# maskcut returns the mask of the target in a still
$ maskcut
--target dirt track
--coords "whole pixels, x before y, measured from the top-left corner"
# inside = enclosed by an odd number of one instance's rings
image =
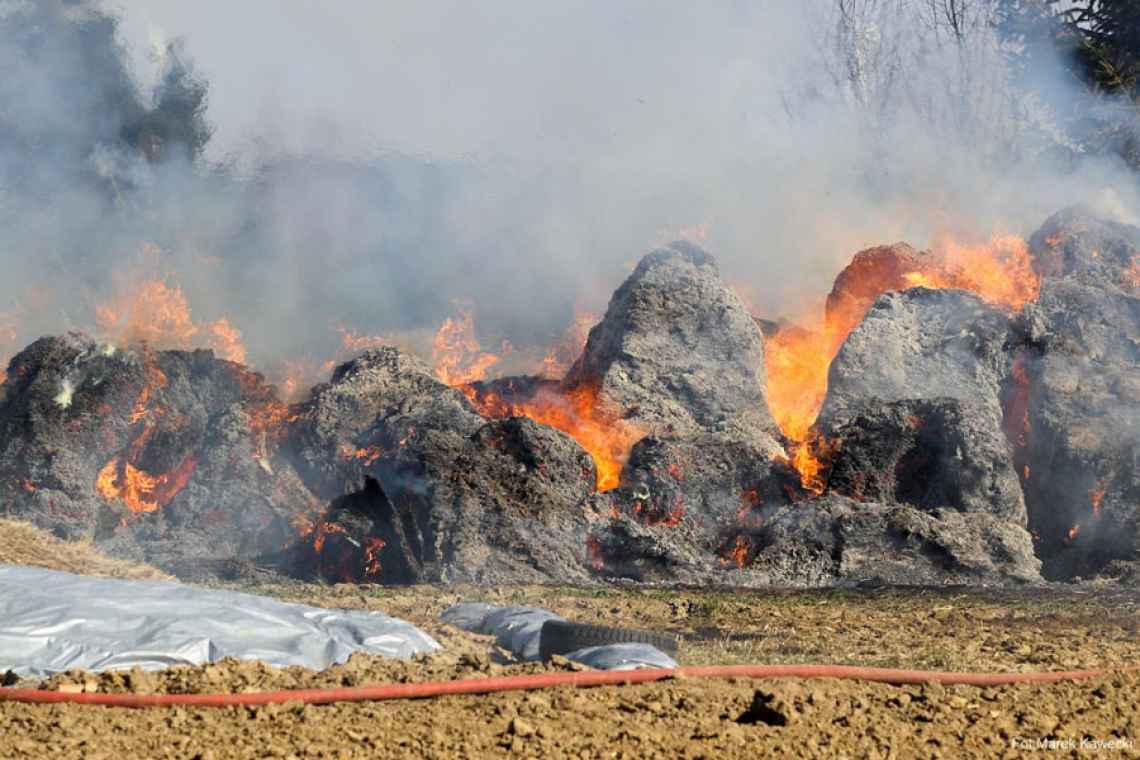
[[[752,757],[764,752],[816,756],[1019,756],[1037,750],[1037,740],[1061,739],[1062,755],[1140,756],[1140,675],[1127,676],[1044,687],[896,687],[837,681],[675,682],[653,685],[322,707],[291,705],[255,709],[135,711],[67,706],[0,705],[0,757],[277,757],[480,756],[501,753],[541,756],[663,756]],[[420,624],[442,639],[448,651],[415,663],[399,663],[361,656],[322,675],[237,662],[157,674],[63,675],[49,685],[105,691],[184,692],[232,690],[243,691],[505,674],[542,668],[505,663],[488,641],[439,626],[437,612],[459,598],[546,605],[573,619],[670,629],[685,635],[682,663],[745,662],[831,662],[888,666],[991,670],[1065,669],[1140,662],[1136,600],[1103,590],[1010,592],[899,591],[742,593],[642,590],[638,591],[529,588],[503,591],[294,586],[262,586],[258,591],[321,604],[382,609]]]

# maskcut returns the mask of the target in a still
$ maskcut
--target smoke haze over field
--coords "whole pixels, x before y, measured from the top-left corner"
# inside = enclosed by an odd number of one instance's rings
[[[612,3],[381,4],[366,2],[120,0],[104,4],[47,0],[0,3],[0,69],[17,73],[0,87],[0,355],[41,333],[90,327],[95,305],[122,291],[137,274],[168,275],[184,288],[197,320],[227,318],[243,332],[254,364],[327,349],[338,326],[380,335],[434,330],[461,298],[473,302],[482,334],[523,344],[548,342],[570,322],[575,304],[599,311],[632,262],[654,245],[687,234],[716,254],[727,277],[764,315],[798,314],[804,293],[821,297],[850,254],[863,246],[904,239],[922,247],[943,231],[964,237],[1027,232],[1062,205],[1090,200],[1128,222],[1140,216],[1136,178],[1107,160],[1075,157],[1050,125],[1048,108],[1022,91],[991,33],[979,26],[964,43],[922,26],[917,2],[855,3],[867,12],[843,26],[831,2]],[[208,84],[212,139],[196,161],[178,149],[142,158],[154,133],[175,146],[186,97],[162,99],[162,82],[187,69]],[[1048,86],[1052,101],[1078,98],[1059,75]],[[4,313],[20,333],[4,345]],[[885,9],[910,6],[914,17]]]

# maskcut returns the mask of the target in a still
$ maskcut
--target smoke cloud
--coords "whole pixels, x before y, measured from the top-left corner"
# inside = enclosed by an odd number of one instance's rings
[[[78,0],[0,3],[0,281],[0,356],[41,334],[91,326],[98,309],[145,275],[179,284],[201,323],[226,318],[243,333],[253,364],[266,369],[285,357],[327,355],[339,328],[380,335],[429,335],[461,300],[473,304],[482,338],[524,345],[550,343],[579,307],[598,311],[643,251],[679,236],[691,237],[717,255],[726,276],[764,316],[801,316],[805,294],[820,300],[851,253],[869,245],[903,239],[923,247],[937,234],[984,238],[997,231],[1026,234],[1062,205],[1091,201],[1125,222],[1140,218],[1137,178],[1109,159],[1082,156],[1056,125],[1057,103],[1072,107],[1083,96],[1062,75],[1035,72],[1032,91],[1016,69],[1016,52],[988,26],[997,3],[980,1],[962,29],[946,29],[913,0],[680,3],[471,3],[387,4],[345,0],[330,6],[301,0],[85,2]]]

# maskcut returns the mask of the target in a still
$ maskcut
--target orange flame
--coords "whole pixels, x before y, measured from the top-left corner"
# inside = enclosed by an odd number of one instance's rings
[[[437,376],[448,385],[459,386],[485,379],[489,368],[511,352],[510,343],[503,341],[501,354],[484,352],[475,332],[474,316],[470,307],[463,307],[456,316],[446,319],[433,340],[433,358]]]
[[[147,348],[144,352],[145,360],[145,372],[146,382],[135,402],[129,420],[131,424],[139,422],[148,412],[148,405],[155,393],[168,384],[168,378],[157,365],[152,353]]]
[[[539,375],[551,379],[561,379],[581,354],[585,346],[590,328],[599,321],[597,315],[583,310],[576,310],[573,320],[558,343],[547,351],[543,358]]]
[[[746,535],[742,534],[738,534],[735,538],[734,543],[725,550],[721,558],[721,564],[726,565],[733,564],[739,569],[746,567],[753,548],[752,540]]]
[[[384,448],[374,445],[364,448],[355,448],[346,444],[342,444],[338,450],[338,455],[343,461],[359,460],[364,467],[369,466],[384,456]]]
[[[824,477],[827,462],[834,452],[835,445],[828,441],[816,431],[808,429],[803,440],[791,442],[788,448],[790,452],[789,456],[776,455],[775,459],[791,467],[798,472],[803,489],[812,495],[819,495],[824,492],[826,485]]]
[[[583,387],[564,393],[543,389],[527,400],[508,400],[494,392],[480,392],[471,383],[485,378],[487,370],[512,349],[504,340],[504,354],[498,355],[484,351],[475,334],[474,318],[470,310],[463,310],[458,316],[447,319],[436,335],[433,352],[436,372],[442,381],[461,390],[483,416],[493,418],[521,416],[558,429],[574,438],[593,458],[597,471],[596,485],[600,492],[619,486],[621,471],[632,447],[645,434],[640,429],[600,406],[596,388]],[[576,335],[582,330],[578,325],[588,317],[581,315],[567,333]]]
[[[1090,494],[1090,500],[1092,507],[1093,518],[1095,519],[1099,518],[1101,506],[1103,500],[1106,494],[1106,490],[1102,483],[1098,483],[1094,489]]]
[[[107,501],[121,501],[134,514],[152,512],[166,505],[186,487],[197,467],[197,457],[189,456],[171,471],[157,475],[147,473],[135,465],[156,429],[156,418],[167,416],[176,424],[186,424],[177,416],[171,416],[167,408],[151,406],[156,394],[168,384],[168,379],[156,362],[153,352],[143,344],[145,383],[134,403],[128,419],[131,425],[142,422],[142,429],[122,454],[115,456],[105,464],[96,477],[95,491]]]
[[[364,557],[363,576],[365,580],[374,580],[380,578],[382,574],[382,567],[378,555],[380,551],[387,543],[381,539],[373,537],[367,537],[364,543]]]
[[[600,407],[595,389],[586,386],[564,393],[542,390],[526,401],[507,401],[494,392],[480,394],[471,386],[461,386],[464,392],[483,416],[496,418],[521,416],[558,429],[574,438],[593,458],[597,471],[596,486],[599,491],[611,490],[619,485],[621,470],[634,444],[644,436],[644,432],[634,425],[607,412]]]
[[[155,476],[142,471],[121,457],[113,457],[98,473],[95,486],[98,493],[108,501],[120,501],[134,514],[148,513],[167,505],[189,482],[197,466],[197,458],[188,457],[172,471]]]
[[[149,280],[128,289],[113,302],[96,306],[95,317],[98,330],[122,346],[145,343],[156,348],[188,350],[194,348],[210,348],[221,358],[240,363],[247,359],[240,331],[224,318],[205,324],[198,324],[193,321],[188,301],[179,287],[168,285],[160,280]]]
[[[338,326],[334,329],[340,335],[338,348],[324,361],[308,356],[281,360],[269,374],[279,389],[284,400],[291,402],[299,401],[309,388],[327,379],[330,373],[339,365],[365,352],[389,346],[396,346],[408,352],[413,352],[409,342],[397,336],[364,334],[344,326]]]
[[[315,552],[319,554],[323,550],[325,541],[328,535],[335,534],[343,534],[347,535],[345,528],[339,524],[325,521],[321,521],[316,527],[312,546]]]
[[[243,367],[236,367],[237,380],[242,387],[242,399],[243,409],[249,417],[249,428],[255,439],[256,446],[252,458],[261,462],[264,467],[268,467],[267,462],[278,446],[288,433],[288,426],[300,419],[301,415],[296,409],[279,400],[261,374],[250,371]]]
[[[942,287],[952,287],[972,291],[988,302],[1015,312],[1020,310],[1028,303],[1037,299],[1040,288],[1040,280],[1033,267],[1028,245],[1022,238],[1012,235],[996,236],[985,245],[965,246],[948,239],[941,241],[944,274],[947,284]]]
[[[765,361],[768,380],[768,399],[774,418],[786,437],[794,441],[804,440],[821,407],[826,390],[828,369],[834,354],[833,344],[837,341],[825,330],[801,330],[784,328],[767,340],[765,347]]]
[[[851,331],[861,322],[872,302],[884,292],[919,286],[931,288],[958,288],[972,291],[988,302],[1015,311],[1037,297],[1041,282],[1032,268],[1028,245],[1017,236],[999,236],[980,246],[965,246],[944,238],[929,257],[886,249],[874,249],[857,255],[837,279],[824,318],[809,329],[786,326],[766,341],[765,350],[769,406],[778,425],[791,444],[790,462],[801,474],[803,485],[809,492],[818,493],[822,486],[818,478],[823,467],[818,457],[822,440],[810,445],[807,440],[826,395],[829,366]]]
[[[1134,289],[1140,289],[1140,254],[1132,256],[1129,269],[1124,272],[1124,281],[1126,285]]]

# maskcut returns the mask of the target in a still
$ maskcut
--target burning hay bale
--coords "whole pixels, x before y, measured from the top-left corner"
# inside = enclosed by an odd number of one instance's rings
[[[1048,577],[1063,579],[1094,574],[1110,563],[1140,562],[1140,229],[1098,220],[1077,208],[1053,216],[1031,240],[1034,264],[1045,276],[1040,299],[1026,311],[1024,349],[1019,358],[1023,399],[1020,411],[1021,444],[1017,451],[1034,531]]]
[[[1009,318],[965,291],[918,288],[882,296],[844,343],[831,367],[828,392],[818,424],[824,438],[834,446],[828,488],[838,493],[889,503],[903,503],[927,509],[943,508],[987,513],[1025,527],[1026,509],[1003,425],[1003,388],[1013,363],[1006,346],[1010,338]]]
[[[65,536],[91,538],[104,550],[195,578],[257,568],[346,582],[587,582],[608,576],[655,582],[817,585],[875,580],[889,583],[1016,582],[1039,579],[1040,557],[1052,579],[1109,572],[1120,578],[1140,578],[1140,418],[1140,231],[1067,211],[1048,221],[1031,243],[1005,238],[987,248],[921,253],[901,244],[865,250],[838,276],[821,330],[756,321],[721,279],[711,255],[682,242],[647,255],[621,287],[565,378],[456,379],[395,348],[374,349],[340,366],[299,405],[286,406],[258,374],[206,351],[115,350],[80,335],[40,339],[12,360],[0,400],[0,501],[4,511]]]
[[[899,242],[892,245],[878,246],[860,251],[853,256],[851,261],[836,278],[826,300],[826,321],[835,335],[841,339],[860,323],[869,309],[884,292],[905,290],[922,284],[938,269],[930,253],[917,250],[905,243]]]
[[[462,439],[472,435],[486,423],[470,406],[461,392],[439,382],[424,362],[394,348],[385,348],[368,352],[336,368],[329,382],[314,388],[303,406],[298,423],[291,428],[289,447],[306,479],[323,499],[332,499],[361,484],[371,465],[383,458],[399,457],[406,449],[417,453],[424,445],[426,437],[451,436]]]
[[[678,438],[647,437],[635,445],[623,474],[622,487],[596,497],[593,507],[606,519],[591,532],[593,566],[602,575],[650,580],[683,579],[687,582],[703,582],[722,570],[717,553],[726,533],[760,518],[764,512],[803,497],[798,474],[776,455],[783,452],[777,445],[759,446],[753,441],[732,440],[709,434]]]
[[[463,393],[439,382],[424,363],[391,348],[372,351],[338,368],[329,383],[316,388],[293,429],[292,448],[298,467],[323,499],[333,499],[332,508],[316,522],[301,546],[305,564],[336,580],[397,582],[462,581],[483,583],[586,579],[584,504],[594,490],[595,473],[591,457],[566,434],[521,417],[487,421],[473,410]]]
[[[645,256],[632,274],[613,295],[603,321],[591,330],[584,352],[563,381],[566,389],[590,388],[597,392],[599,402],[649,434],[685,434],[712,432],[736,438],[779,435],[766,401],[763,338],[751,315],[735,293],[722,282],[714,258],[690,243],[679,242]]]
[[[979,297],[961,290],[936,290],[920,287],[884,294],[874,304],[858,327],[850,334],[831,365],[827,396],[819,417],[824,421],[841,416],[850,404],[870,398],[892,401],[905,399],[949,397],[981,401],[1000,415],[1000,399],[1003,380],[1009,373],[1011,359],[1004,347],[1009,335],[1008,315],[984,303]]]
[[[799,487],[799,477],[778,459],[784,452],[766,399],[763,337],[759,326],[733,291],[722,281],[713,257],[689,243],[680,242],[647,255],[614,295],[603,321],[591,331],[585,350],[564,381],[564,388],[597,388],[598,401],[648,434],[633,446],[621,475],[620,487],[594,499],[594,509],[605,518],[591,530],[591,560],[600,574],[644,579],[680,579],[696,582],[719,568],[715,552],[727,530],[732,529],[743,514],[763,503],[785,504]]]
[[[216,359],[210,351],[117,351],[78,334],[38,340],[13,359],[0,416],[0,496],[6,512],[68,538],[90,538],[116,554],[171,569],[183,562],[197,563],[216,558],[252,558],[286,544],[293,534],[290,521],[311,507],[308,495],[288,466],[274,460],[276,430],[288,411],[260,379],[237,364]]]
[[[1140,262],[1137,258],[1140,247],[1140,228],[1098,218],[1092,211],[1081,207],[1071,207],[1051,216],[1029,240],[1033,268],[1041,277],[1055,280],[1073,277],[1102,288],[1112,286],[1122,287],[1135,293],[1140,286]]]

